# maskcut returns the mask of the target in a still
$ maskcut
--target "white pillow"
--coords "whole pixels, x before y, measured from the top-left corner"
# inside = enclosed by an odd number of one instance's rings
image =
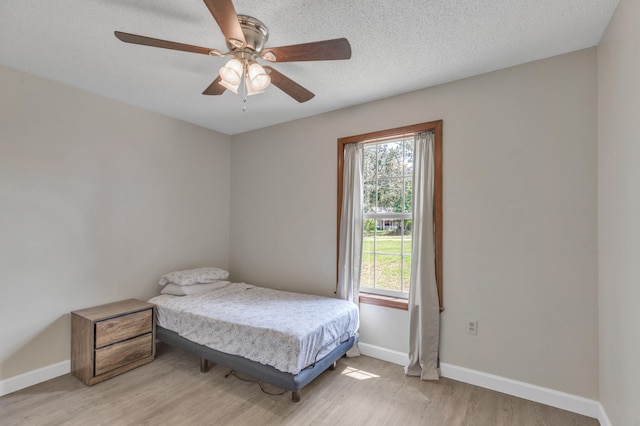
[[[230,281],[219,281],[212,283],[201,284],[197,284],[186,286],[181,286],[176,284],[170,283],[164,286],[161,291],[161,294],[166,294],[178,296],[193,295],[203,294],[209,292],[222,288],[230,284]]]
[[[170,272],[162,276],[159,282],[161,286],[171,283],[183,286],[206,283],[210,283],[221,280],[227,280],[229,276],[229,272],[220,268],[210,267],[205,267],[201,268]]]

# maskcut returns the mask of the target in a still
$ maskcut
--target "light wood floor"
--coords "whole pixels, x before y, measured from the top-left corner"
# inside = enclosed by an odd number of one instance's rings
[[[166,346],[160,346],[156,361],[89,388],[69,374],[0,398],[0,425],[7,425],[240,425],[397,425],[490,426],[511,425],[524,426],[599,425],[597,420],[452,380],[442,379],[438,382],[424,382],[404,376],[402,367],[365,356],[339,360],[337,370],[327,371],[302,390],[302,402],[292,404],[290,392],[280,396],[264,394],[256,383],[246,382],[232,376],[225,378],[228,369],[216,365],[206,374],[199,373],[199,358]],[[277,388],[265,386],[265,391],[278,392]]]

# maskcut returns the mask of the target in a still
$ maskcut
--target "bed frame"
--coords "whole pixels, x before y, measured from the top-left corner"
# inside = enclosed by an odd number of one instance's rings
[[[300,390],[322,373],[329,368],[334,369],[337,361],[354,345],[356,337],[354,336],[342,343],[326,356],[307,367],[295,375],[278,370],[273,367],[256,362],[240,356],[227,354],[193,342],[180,336],[177,333],[156,325],[156,339],[168,344],[182,349],[201,357],[201,372],[208,372],[208,361],[220,364],[253,377],[259,380],[279,387],[292,392],[292,402],[300,402]]]

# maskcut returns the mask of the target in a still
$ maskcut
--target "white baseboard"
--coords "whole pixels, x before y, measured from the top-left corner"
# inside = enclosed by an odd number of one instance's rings
[[[408,364],[408,355],[405,353],[369,344],[361,342],[358,343],[361,354],[392,363],[404,366]]]
[[[598,415],[597,419],[598,419],[601,426],[612,426],[612,424],[604,408],[601,403],[598,403]]]
[[[5,379],[0,381],[0,397],[42,382],[52,379],[70,372],[70,360],[66,360],[61,362],[40,368],[36,370]]]
[[[602,407],[598,401],[551,389],[499,376],[441,362],[440,367],[442,376],[525,399],[573,412],[579,414],[598,419]]]
[[[603,406],[597,401],[555,390],[483,372],[445,363],[440,363],[441,376],[492,390],[562,409],[590,417],[598,419],[602,426],[611,426]],[[361,354],[403,366],[408,363],[408,354],[373,345],[359,342]]]

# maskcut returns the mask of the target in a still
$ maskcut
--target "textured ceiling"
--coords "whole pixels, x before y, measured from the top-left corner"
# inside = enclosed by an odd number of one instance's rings
[[[219,69],[228,59],[123,43],[113,36],[116,30],[227,51],[220,29],[202,0],[0,0],[0,64],[228,134],[235,134],[407,92],[531,61],[597,45],[600,38],[619,0],[340,0],[234,0],[236,12],[259,18],[271,31],[267,47],[271,47],[344,37],[351,42],[352,59],[347,61],[301,62],[274,64],[274,68],[316,94],[310,102],[299,104],[272,85],[265,93],[247,98],[247,111],[242,112],[242,97],[228,91],[219,97],[200,94],[215,78]]]

